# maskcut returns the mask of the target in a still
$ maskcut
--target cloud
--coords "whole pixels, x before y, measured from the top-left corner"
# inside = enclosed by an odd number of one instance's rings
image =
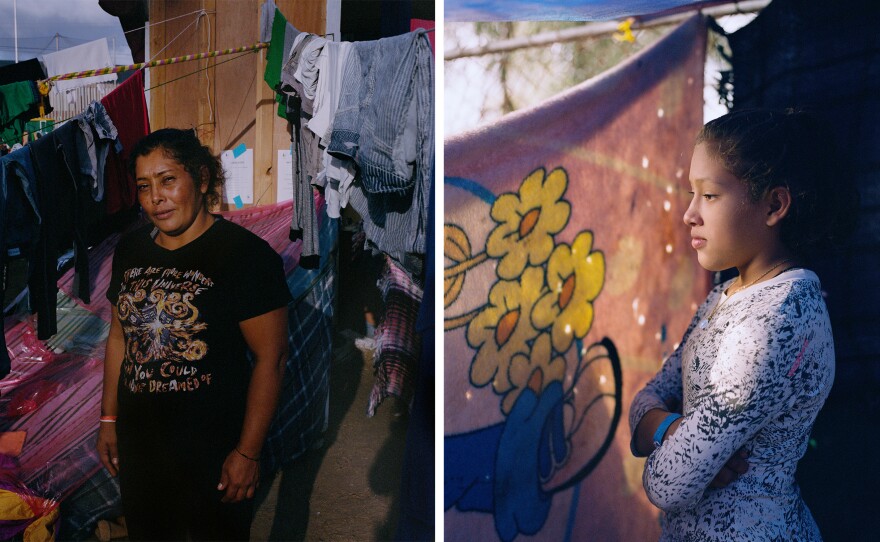
[[[57,43],[63,48],[106,37],[111,46],[115,45],[117,62],[129,64],[131,56],[118,18],[103,11],[98,4],[98,0],[43,0],[38,2],[31,0],[17,0],[17,16],[20,60],[26,59],[55,50],[53,37],[57,34],[61,36]],[[14,55],[13,24],[13,0],[0,0],[0,11],[4,16],[0,18],[0,59],[12,59]]]
[[[19,29],[20,33],[23,21],[37,25],[42,21],[52,20],[61,25],[71,28],[81,24],[103,26],[118,25],[118,19],[103,11],[98,4],[98,0],[46,0],[39,2],[28,0],[17,0],[17,12],[19,19]],[[4,0],[4,3],[12,4],[10,0]],[[11,13],[11,9],[5,12]]]

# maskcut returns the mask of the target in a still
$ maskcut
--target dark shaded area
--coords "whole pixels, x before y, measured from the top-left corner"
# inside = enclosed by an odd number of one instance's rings
[[[38,59],[25,60],[17,63],[10,61],[0,61],[0,85],[4,85],[16,82],[25,81],[34,81],[44,79],[46,75]]]
[[[317,478],[329,449],[336,443],[343,420],[351,408],[361,409],[354,401],[363,376],[364,362],[362,354],[353,345],[352,338],[340,332],[351,329],[360,334],[365,334],[364,307],[376,308],[381,301],[376,284],[382,265],[382,259],[352,248],[352,232],[341,231],[339,239],[338,296],[333,325],[334,351],[330,369],[330,400],[328,426],[319,445],[309,450],[281,469],[277,501],[269,540],[306,540],[311,510],[310,505]],[[397,469],[391,479],[399,480],[400,457],[403,437],[388,436],[379,454],[381,463],[380,470]],[[256,507],[260,506],[270,494],[270,478],[263,477],[266,481],[256,495]],[[371,487],[376,494],[384,495],[397,490],[397,485],[390,490],[377,483],[375,488],[372,475],[377,467],[375,462],[371,467]],[[389,540],[393,531],[390,527],[376,539]],[[393,431],[406,431],[406,422],[401,420],[402,428]],[[396,522],[396,503],[392,520]]]
[[[859,225],[852,239],[818,260],[813,266],[822,282],[834,332],[837,361],[835,384],[814,426],[811,445],[800,464],[798,478],[804,498],[812,511],[826,541],[874,540],[880,519],[870,508],[880,477],[869,460],[880,438],[880,289],[876,285],[880,260],[880,35],[875,31],[880,21],[880,5],[875,3],[835,4],[819,0],[774,0],[755,21],[730,36],[733,57],[734,107],[795,107],[813,111],[830,123],[861,196]]]
[[[351,348],[346,356],[334,357],[330,372],[330,405],[328,425],[321,445],[304,453],[281,470],[281,476],[276,505],[277,510],[271,530],[270,540],[305,540],[309,523],[311,497],[319,471],[329,448],[336,442],[342,421],[352,404],[361,379],[363,361],[358,351]],[[267,498],[271,484],[263,483],[255,497],[255,509]]]
[[[393,540],[398,524],[401,507],[401,497],[400,488],[402,459],[405,451],[407,430],[409,417],[406,413],[406,406],[395,399],[386,403],[383,408],[390,408],[395,409],[395,418],[389,429],[389,433],[377,454],[369,470],[369,485],[374,494],[392,497],[388,513],[383,523],[376,528],[372,540]]]
[[[416,19],[435,20],[435,6],[433,0],[342,0],[342,17],[340,30],[342,41],[356,41],[373,40],[402,34],[410,31],[410,19]]]

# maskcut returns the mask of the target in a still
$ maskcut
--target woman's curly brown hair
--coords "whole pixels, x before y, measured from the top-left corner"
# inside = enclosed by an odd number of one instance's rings
[[[164,128],[151,133],[139,141],[133,148],[130,154],[128,166],[132,178],[136,178],[135,170],[137,158],[147,155],[157,149],[162,149],[166,156],[180,163],[192,178],[197,188],[202,180],[202,172],[207,172],[208,188],[206,194],[206,208],[211,209],[219,205],[222,188],[225,182],[225,174],[219,158],[212,153],[210,148],[202,144],[192,129]]]

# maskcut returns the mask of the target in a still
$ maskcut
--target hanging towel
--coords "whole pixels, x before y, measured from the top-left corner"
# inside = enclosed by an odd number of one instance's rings
[[[97,69],[114,66],[106,37],[97,40],[56,52],[43,55],[43,62],[49,77],[73,72]],[[117,81],[117,73],[70,80],[54,81],[55,89],[62,95],[67,95],[69,103],[73,101],[73,95],[68,93],[73,89],[90,84],[102,82]]]
[[[117,129],[119,141],[122,146],[122,152],[110,152],[104,170],[104,180],[107,214],[112,214],[132,208],[137,204],[136,186],[127,169],[128,159],[131,150],[140,139],[150,133],[149,120],[144,91],[144,70],[139,70],[101,100],[101,101]]]

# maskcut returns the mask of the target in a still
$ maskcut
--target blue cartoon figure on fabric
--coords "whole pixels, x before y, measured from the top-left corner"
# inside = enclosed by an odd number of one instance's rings
[[[505,421],[472,432],[445,436],[445,508],[493,514],[497,533],[502,540],[511,541],[519,534],[535,534],[544,526],[555,493],[576,486],[596,466],[609,447],[620,416],[621,366],[613,341],[606,338],[587,346],[583,343],[593,323],[593,303],[601,291],[605,278],[604,253],[593,249],[593,234],[589,231],[579,231],[570,245],[554,239],[570,221],[571,205],[563,197],[569,181],[565,169],[538,169],[525,177],[517,193],[505,193],[496,198],[483,187],[468,179],[446,178],[446,183],[469,191],[491,205],[490,217],[497,224],[487,237],[484,252],[472,254],[470,239],[462,228],[454,224],[445,225],[445,286],[444,305],[447,309],[459,299],[468,271],[487,261],[495,261],[495,281],[484,304],[461,315],[446,316],[445,331],[466,327],[467,346],[475,351],[468,374],[471,387],[490,387],[501,398],[500,409]],[[599,412],[613,403],[609,416]]]

